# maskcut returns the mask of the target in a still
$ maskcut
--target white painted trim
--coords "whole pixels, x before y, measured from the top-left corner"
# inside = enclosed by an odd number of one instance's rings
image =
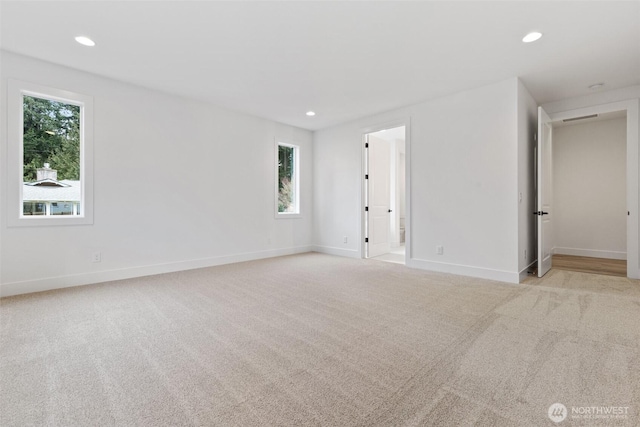
[[[503,282],[517,284],[520,282],[520,274],[517,272],[512,272],[501,270],[490,269],[479,267],[456,264],[416,259],[410,259],[407,266],[413,268],[452,274],[479,278]]]
[[[534,270],[537,264],[537,260],[535,260],[525,268],[519,272],[519,283],[520,283],[528,277],[529,277],[528,270],[532,269],[533,268]]]
[[[627,147],[626,162],[627,174],[626,178],[627,196],[627,208],[629,212],[627,219],[627,277],[636,279],[640,279],[640,236],[639,232],[640,208],[639,194],[640,190],[640,173],[639,169],[640,153],[639,145],[640,141],[640,99],[637,98],[557,112],[549,114],[552,121],[558,121],[587,115],[625,110],[627,114]]]
[[[411,194],[411,166],[412,162],[411,149],[411,117],[406,117],[404,121],[405,125],[405,243],[405,265],[408,265],[412,256],[412,224],[412,215],[411,202],[412,198]]]
[[[274,188],[275,195],[274,199],[275,203],[274,210],[275,219],[296,219],[302,217],[301,204],[300,198],[301,188],[300,178],[301,174],[300,169],[300,151],[301,149],[299,145],[287,139],[281,138],[275,138],[275,154],[274,158],[275,172],[275,190]],[[279,212],[278,209],[279,183],[279,146],[284,146],[294,148],[294,164],[295,196],[296,212]]]
[[[275,257],[310,252],[314,250],[311,246],[299,246],[286,248],[221,256],[168,263],[86,273],[16,282],[0,284],[0,297],[52,290],[132,278],[208,267]]]
[[[8,79],[7,111],[7,127],[8,133],[6,167],[8,172],[7,177],[7,224],[11,227],[34,226],[81,225],[93,224],[93,101],[93,97],[69,91],[17,80]],[[81,107],[80,125],[81,129],[80,138],[80,148],[81,216],[40,216],[34,217],[22,215],[23,163],[23,95],[55,100]]]
[[[555,247],[553,250],[553,254],[578,256],[600,258],[622,260],[627,260],[627,253],[618,251],[599,250],[589,249],[569,248],[563,247]]]
[[[361,258],[359,251],[355,249],[348,249],[326,246],[314,245],[311,250],[315,252],[332,255],[353,258]]]

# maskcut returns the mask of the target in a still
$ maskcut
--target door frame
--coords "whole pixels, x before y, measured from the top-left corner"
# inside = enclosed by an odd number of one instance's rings
[[[535,185],[537,193],[535,197],[536,201],[537,267],[538,277],[542,277],[551,269],[553,252],[553,231],[552,227],[555,214],[553,211],[553,193],[553,178],[552,174],[553,160],[553,121],[543,107],[539,105],[538,110],[538,126],[536,142],[536,181]],[[546,134],[548,128],[549,134]],[[550,233],[547,236],[545,232]],[[545,251],[548,247],[549,251]]]
[[[361,163],[360,212],[360,229],[361,233],[360,246],[360,258],[367,258],[367,248],[365,239],[368,234],[365,209],[367,196],[367,181],[364,176],[367,172],[367,161],[366,136],[369,134],[392,128],[405,126],[405,265],[409,266],[412,252],[411,245],[411,192],[410,167],[411,163],[410,122],[410,116],[393,120],[383,121],[377,123],[360,129]]]
[[[638,221],[639,217],[639,187],[639,132],[640,110],[640,100],[636,99],[627,100],[553,113],[548,113],[552,122],[594,114],[600,114],[618,111],[626,111],[626,196],[628,213],[627,220],[627,278],[640,279],[640,269],[639,246],[640,238]]]

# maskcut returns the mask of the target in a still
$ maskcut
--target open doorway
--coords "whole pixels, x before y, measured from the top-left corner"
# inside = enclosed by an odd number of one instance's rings
[[[406,155],[406,144],[405,125],[364,134],[365,152],[365,198],[364,202],[365,220],[365,257],[382,261],[405,264],[406,254],[406,189],[405,175]]]
[[[629,136],[628,108],[623,104],[619,110],[611,104],[592,111],[584,110],[556,114],[549,118],[542,109],[540,115],[537,174],[538,200],[536,213],[538,217],[538,277],[544,275],[549,268],[609,275],[633,277],[637,272],[636,256],[638,243],[631,218],[636,216],[637,197],[633,193],[637,189],[632,178],[638,172],[633,160],[637,155],[637,142]]]
[[[554,140],[552,150],[552,182],[555,213],[553,263],[554,268],[612,275],[626,276],[626,228],[627,214],[626,191],[626,110],[601,114],[597,114],[553,122]]]

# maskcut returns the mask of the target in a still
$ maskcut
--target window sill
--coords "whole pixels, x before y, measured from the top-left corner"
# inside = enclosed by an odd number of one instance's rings
[[[276,213],[275,218],[278,219],[297,219],[302,218],[302,215],[299,213]]]
[[[93,219],[85,216],[58,215],[46,216],[35,215],[33,216],[25,216],[17,218],[8,218],[8,227],[51,226],[62,226],[85,225],[89,225],[93,224]]]

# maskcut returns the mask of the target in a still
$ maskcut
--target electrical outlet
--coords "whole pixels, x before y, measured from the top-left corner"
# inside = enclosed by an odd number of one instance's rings
[[[101,253],[99,252],[94,252],[92,255],[92,262],[95,263],[101,262]]]
[[[343,238],[343,243],[346,243],[344,244],[348,243],[348,238],[349,237],[345,236]]]
[[[442,246],[436,246],[436,254],[441,255],[443,255],[444,251],[444,247]]]

